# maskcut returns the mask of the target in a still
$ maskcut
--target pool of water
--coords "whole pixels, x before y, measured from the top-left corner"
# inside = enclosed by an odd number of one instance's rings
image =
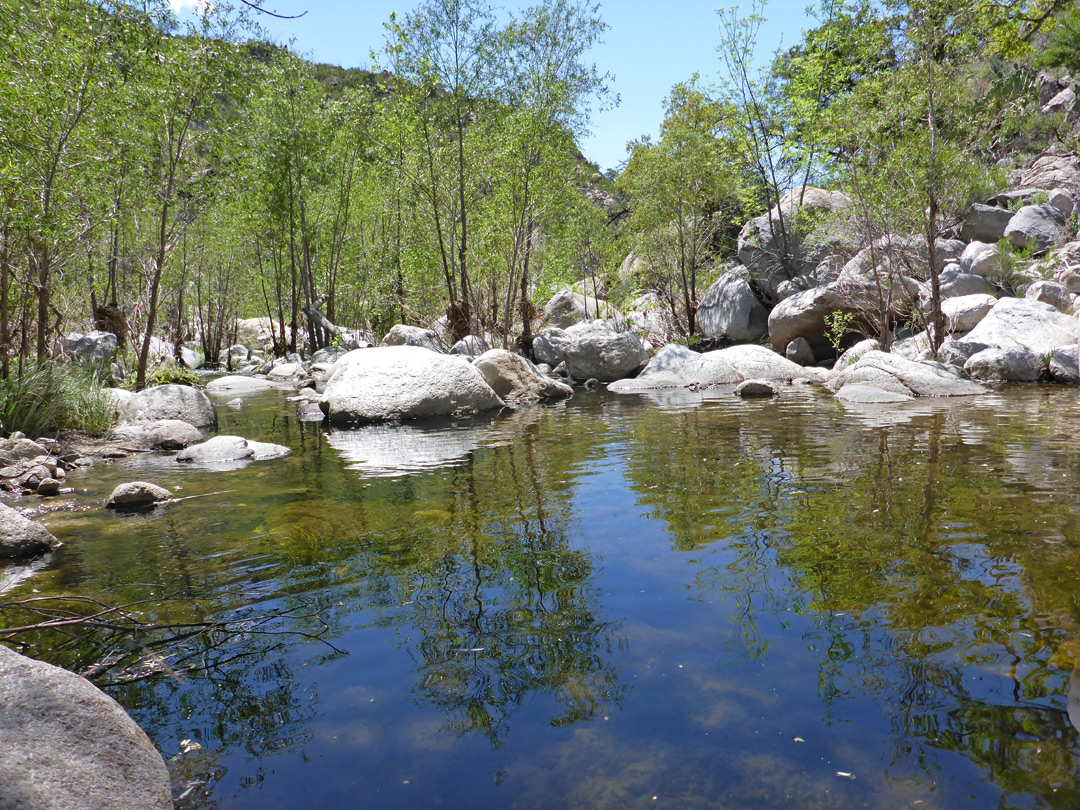
[[[165,755],[181,808],[726,808],[1075,808],[1080,806],[1080,673],[1080,456],[1076,452],[1080,391],[1032,386],[963,400],[852,408],[809,388],[788,388],[777,401],[742,402],[727,390],[635,396],[583,392],[562,404],[464,420],[340,431],[301,422],[278,391],[251,397],[239,412],[220,406],[221,431],[289,445],[290,458],[212,468],[180,465],[170,456],[137,456],[71,476],[76,491],[43,519],[67,546],[6,598],[100,593],[105,601],[143,602],[138,615],[179,629],[143,640],[102,630],[95,643],[46,634],[27,637],[29,654],[88,673],[125,706]],[[187,499],[143,514],[115,515],[98,507],[113,486],[128,479],[158,482]],[[227,622],[224,628],[188,632],[192,622]]]

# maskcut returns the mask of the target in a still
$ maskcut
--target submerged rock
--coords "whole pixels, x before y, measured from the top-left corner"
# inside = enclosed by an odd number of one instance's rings
[[[419,347],[401,346],[357,350],[340,359],[327,383],[323,399],[323,409],[333,423],[366,423],[447,415],[496,409],[505,404],[487,383],[479,371],[465,358],[455,355],[438,354]]]
[[[178,462],[213,463],[246,460],[261,460],[286,456],[291,452],[289,448],[279,445],[248,440],[239,436],[221,435],[182,451],[176,457]]]
[[[0,646],[0,737],[0,805],[7,810],[75,810],[79,808],[107,808],[111,810],[172,810],[169,773],[161,756],[146,735],[117,703],[83,678],[58,667],[32,660]]]
[[[63,545],[44,527],[27,519],[15,509],[0,503],[0,559],[16,559],[46,553]],[[0,779],[0,786],[4,781]]]
[[[250,394],[279,388],[274,383],[266,379],[252,377],[240,375],[230,375],[213,380],[207,384],[207,392],[214,393]]]
[[[738,385],[734,390],[734,394],[742,398],[770,398],[778,396],[780,392],[778,387],[774,383],[769,380],[763,379],[748,379]]]
[[[172,500],[172,495],[167,489],[151,483],[137,481],[122,484],[115,488],[105,503],[106,508],[119,509],[131,509],[145,507]]]

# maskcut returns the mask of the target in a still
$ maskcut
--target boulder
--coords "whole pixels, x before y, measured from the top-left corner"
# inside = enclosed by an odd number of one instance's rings
[[[118,343],[116,335],[108,332],[98,331],[93,331],[87,334],[71,333],[64,337],[64,347],[67,354],[75,361],[103,366],[109,365],[115,358]]]
[[[239,436],[219,435],[197,445],[191,446],[177,454],[176,459],[180,462],[214,463],[244,460],[262,460],[287,456],[291,451],[286,447],[270,443],[263,443],[245,439]]]
[[[960,233],[961,239],[968,242],[997,243],[1003,236],[1013,213],[1004,208],[980,204],[973,204],[965,216]]]
[[[839,242],[827,221],[830,215],[850,205],[848,198],[840,192],[801,186],[785,194],[774,209],[747,222],[740,232],[737,243],[739,260],[748,268],[750,278],[768,300],[777,300],[779,286],[782,282],[811,272],[824,260],[839,249]]]
[[[1065,87],[1055,95],[1040,109],[1043,114],[1068,113],[1075,109],[1077,97],[1075,91],[1070,87]]]
[[[273,335],[278,332],[278,324],[267,317],[242,319],[237,322],[237,336],[238,342],[247,346],[268,349],[273,343]]]
[[[772,381],[765,379],[749,379],[739,384],[734,390],[734,394],[741,398],[770,398],[778,396],[780,392],[779,388]]]
[[[274,366],[267,374],[267,380],[274,381],[289,381],[297,379],[306,373],[304,366],[300,363],[287,362]]]
[[[62,483],[60,480],[50,477],[40,481],[36,490],[37,495],[43,497],[49,497],[58,495],[60,491]]]
[[[1075,385],[1080,384],[1080,368],[1078,368],[1078,347],[1074,345],[1059,350],[1055,352],[1049,363],[1049,372],[1052,379],[1058,383]]]
[[[533,355],[537,362],[556,367],[565,360],[565,349],[571,340],[564,329],[550,327],[542,330],[534,337],[532,347]]]
[[[942,397],[975,395],[986,391],[983,387],[973,382],[959,378],[940,364],[914,361],[879,351],[869,351],[852,366],[835,374],[825,385],[838,394],[848,384],[859,384],[906,396]]]
[[[27,519],[15,509],[0,503],[0,559],[14,559],[42,554],[60,547],[62,544],[44,527]]]
[[[0,805],[7,810],[78,810],[82,808],[108,808],[112,810],[172,810],[170,778],[162,757],[144,733],[118,703],[83,678],[58,667],[32,660],[0,646],[0,703],[5,707],[0,716]]]
[[[604,319],[621,320],[622,316],[608,302],[592,297],[588,297],[570,290],[564,289],[556,293],[549,301],[543,311],[542,320],[544,324],[564,329],[590,319]]]
[[[702,357],[722,360],[731,366],[745,379],[760,379],[779,380],[790,382],[796,379],[821,379],[824,373],[822,370],[802,367],[762,345],[746,344],[706,353]]]
[[[972,356],[985,349],[990,348],[985,344],[974,342],[964,342],[959,338],[947,337],[939,348],[938,359],[945,365],[962,372],[965,364]]]
[[[939,277],[939,286],[942,299],[961,297],[975,295],[988,295],[993,296],[997,289],[987,278],[978,275],[950,270],[945,270]],[[925,284],[919,298],[925,308],[930,299],[930,284]]]
[[[964,371],[973,378],[986,381],[1031,382],[1037,381],[1042,365],[1038,357],[1024,349],[991,347],[974,354],[964,365]]]
[[[520,356],[502,349],[492,349],[479,356],[473,364],[496,394],[507,402],[534,402],[542,400],[564,398],[572,396],[573,390],[570,386],[542,374],[531,362]]]
[[[450,349],[451,354],[459,355],[471,358],[475,358],[479,357],[490,350],[490,346],[483,338],[473,335],[469,335],[456,342]]]
[[[624,317],[626,326],[643,337],[661,344],[665,343],[680,331],[680,325],[669,304],[663,301],[656,292],[647,292],[632,301]]]
[[[1004,237],[1009,239],[1012,245],[1017,248],[1030,250],[1036,254],[1044,253],[1055,246],[1066,241],[1067,231],[1065,218],[1057,208],[1049,204],[1025,205],[1011,218]]]
[[[13,461],[34,459],[49,455],[49,450],[43,445],[21,436],[17,438],[0,439],[0,452],[6,457]]]
[[[386,347],[407,346],[425,348],[437,353],[446,353],[446,348],[443,342],[434,330],[409,325],[397,324],[384,337],[381,346]]]
[[[996,243],[992,244],[975,241],[969,244],[960,256],[959,263],[962,272],[990,278],[998,278],[1002,273],[1002,260],[1000,249]]]
[[[313,353],[311,360],[312,364],[323,364],[328,365],[333,363],[346,354],[348,350],[344,348],[336,346],[328,346],[320,349]]]
[[[858,383],[847,383],[836,394],[837,398],[845,402],[856,404],[885,404],[906,402],[915,399],[910,394],[866,384]]]
[[[816,361],[814,353],[807,340],[802,337],[797,337],[789,343],[785,351],[785,355],[787,359],[801,366],[808,366],[813,365]]]
[[[719,385],[740,383],[744,378],[731,364],[717,356],[717,352],[701,354],[679,344],[667,344],[656,353],[637,377],[615,381],[608,386],[608,390],[617,393],[629,393],[672,388],[705,388]]]
[[[207,392],[215,394],[251,394],[268,390],[273,390],[279,388],[275,384],[265,379],[238,375],[231,375],[212,380],[207,385]]]
[[[1021,175],[1020,185],[1028,187],[1044,189],[1054,189],[1061,188],[1066,189],[1074,194],[1080,194],[1080,158],[1070,155],[1058,155],[1048,154],[1040,157]]]
[[[857,343],[842,353],[833,366],[833,371],[838,371],[854,364],[863,356],[870,351],[876,351],[881,349],[880,341],[876,339],[868,338]]]
[[[1049,194],[1049,204],[1056,208],[1067,218],[1073,214],[1077,206],[1077,197],[1072,193],[1065,189],[1054,189]]]
[[[220,351],[218,358],[220,364],[227,365],[231,362],[233,367],[239,364],[246,362],[250,357],[250,351],[244,344],[236,344]]]
[[[217,429],[217,414],[214,406],[205,393],[189,386],[174,384],[167,384],[146,389],[133,395],[122,407],[121,412],[125,422],[152,421],[175,419],[186,422],[202,430]]]
[[[496,409],[505,404],[491,388],[477,369],[461,356],[437,354],[419,347],[400,346],[357,350],[340,359],[326,384],[322,407],[333,423],[366,423],[447,415]]]
[[[999,300],[975,328],[958,342],[983,344],[989,347],[1025,349],[1040,357],[1048,355],[1060,348],[1077,343],[1078,319],[1064,314],[1048,304],[1026,299],[1004,298]]]
[[[838,281],[825,286],[811,289],[792,296],[779,303],[769,315],[768,324],[770,342],[776,351],[785,352],[789,343],[797,337],[805,338],[815,355],[831,356],[833,349],[827,335],[826,319],[836,312],[858,314],[877,312],[877,288],[867,283]]]
[[[204,436],[198,429],[189,423],[174,419],[172,420],[141,421],[117,426],[110,431],[109,438],[135,449],[156,450],[179,450],[202,441]]]
[[[172,500],[172,495],[167,489],[151,483],[137,481],[119,485],[113,491],[107,500],[105,506],[112,509],[131,509],[142,508]]]
[[[1072,298],[1068,289],[1064,285],[1051,281],[1039,280],[1032,283],[1027,289],[1024,298],[1049,304],[1062,313],[1069,314],[1072,309]]]
[[[946,330],[952,333],[967,332],[975,328],[978,324],[993,308],[998,301],[993,295],[983,294],[975,294],[964,296],[947,298],[942,303],[942,312],[945,318]]]
[[[606,334],[595,330],[581,335],[570,332],[574,339],[565,347],[565,360],[570,377],[580,380],[593,378],[602,382],[614,381],[631,375],[648,360],[648,354],[641,340],[634,333],[609,330]]]
[[[768,312],[752,290],[746,272],[725,272],[706,291],[699,304],[695,317],[698,331],[710,337],[724,337],[730,340],[744,342],[758,341],[768,333]]]

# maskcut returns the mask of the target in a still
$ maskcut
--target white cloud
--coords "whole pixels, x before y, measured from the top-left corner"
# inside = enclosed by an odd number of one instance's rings
[[[179,13],[189,9],[195,11],[203,11],[210,5],[209,0],[168,0],[169,5],[174,13]]]

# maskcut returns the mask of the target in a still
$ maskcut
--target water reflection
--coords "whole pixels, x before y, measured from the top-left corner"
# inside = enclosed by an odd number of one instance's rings
[[[567,403],[442,424],[327,431],[299,423],[290,406],[272,398],[224,416],[228,432],[291,445],[292,457],[203,477],[174,463],[138,467],[200,497],[155,514],[119,518],[91,510],[53,518],[65,552],[13,593],[93,590],[119,583],[131,599],[150,581],[183,593],[191,603],[171,616],[220,617],[301,605],[315,608],[343,655],[295,638],[285,646],[240,637],[201,647],[206,672],[110,687],[171,758],[184,738],[204,745],[170,763],[180,793],[197,782],[184,807],[329,806],[363,802],[372,809],[466,803],[476,808],[757,807],[1080,807],[1077,721],[1080,618],[1074,587],[1080,572],[1080,464],[1071,439],[1080,408],[1076,392],[1032,388],[961,403],[937,401],[884,410],[851,409],[809,389],[789,389],[769,403],[744,403],[724,391],[660,392],[638,397],[583,393]],[[137,467],[133,461],[74,482],[94,502]],[[34,653],[76,667],[92,663],[99,650],[72,652],[42,637]],[[279,630],[315,630],[315,619],[296,620]],[[190,648],[159,651],[170,666]]]

